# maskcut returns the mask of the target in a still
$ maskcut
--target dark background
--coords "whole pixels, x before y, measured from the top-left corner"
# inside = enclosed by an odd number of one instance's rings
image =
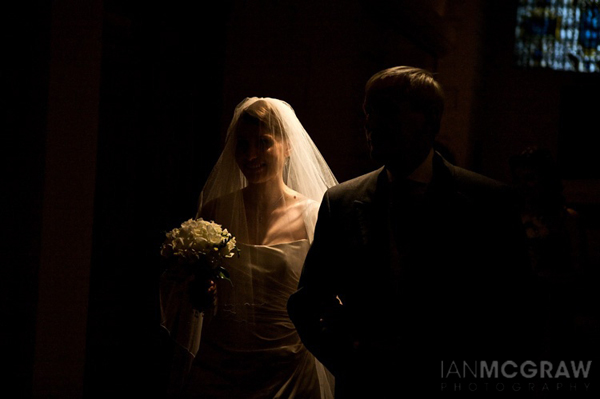
[[[361,103],[364,83],[376,71],[394,65],[415,65],[435,71],[447,94],[447,108],[439,141],[449,150],[456,163],[508,183],[508,157],[533,144],[549,148],[562,166],[567,201],[580,212],[588,231],[591,267],[597,267],[600,256],[600,169],[596,158],[597,147],[600,75],[515,68],[512,55],[516,2],[507,0],[349,1],[255,1],[153,2],[105,0],[35,1],[6,13],[2,48],[4,181],[3,194],[4,244],[2,290],[2,350],[9,370],[0,389],[18,391],[14,397],[109,397],[114,394],[154,395],[162,391],[164,339],[159,328],[158,279],[162,266],[156,255],[165,232],[195,214],[197,195],[220,151],[225,129],[236,104],[247,96],[270,96],[289,101],[341,182],[377,167],[369,158],[362,128]]]

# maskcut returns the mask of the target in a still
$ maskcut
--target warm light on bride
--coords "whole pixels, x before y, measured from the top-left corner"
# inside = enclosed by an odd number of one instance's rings
[[[304,260],[312,242],[319,204],[326,189],[337,183],[327,164],[289,105],[281,100],[269,98],[247,98],[236,107],[228,132],[225,147],[202,191],[198,216],[225,225],[237,239],[241,255],[226,260],[233,284],[218,282],[216,308],[202,316],[185,303],[178,307],[167,301],[175,296],[163,294],[163,323],[188,359],[182,363],[191,362],[190,371],[182,381],[183,397],[306,398],[333,398],[333,377],[302,344],[287,313],[287,300],[297,287]],[[163,292],[168,294],[174,286],[165,282]],[[169,325],[169,320],[178,320],[178,324]],[[182,324],[181,319],[187,317],[188,322]]]

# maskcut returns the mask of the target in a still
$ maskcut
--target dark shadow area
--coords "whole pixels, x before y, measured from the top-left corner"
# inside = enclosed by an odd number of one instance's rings
[[[228,11],[228,1],[211,6],[209,16],[204,5],[186,2],[163,4],[114,1],[104,1],[103,51],[95,215],[86,362],[85,396],[91,398],[117,395],[154,396],[162,390],[162,354],[168,354],[167,342],[159,326],[158,277],[162,271],[159,251],[165,232],[195,215],[198,194],[221,145],[220,127],[224,29]]]
[[[0,289],[3,326],[0,338],[5,367],[1,380],[4,387],[12,386],[11,394],[17,397],[27,397],[31,394],[32,366],[34,357],[35,323],[37,300],[37,280],[40,258],[42,227],[42,202],[44,186],[46,119],[48,104],[48,90],[51,8],[49,2],[36,1],[26,6],[15,4],[8,5],[7,15],[3,30],[3,45],[5,57],[1,68],[2,86],[2,103],[1,141],[3,173],[2,202],[2,222],[4,230],[2,244],[2,266],[6,273]]]

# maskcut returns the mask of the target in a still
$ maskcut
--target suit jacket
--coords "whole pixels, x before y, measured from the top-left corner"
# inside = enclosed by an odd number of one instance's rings
[[[288,301],[288,311],[304,343],[336,376],[336,397],[398,397],[396,392],[439,392],[444,371],[442,363],[484,360],[515,360],[532,355],[522,338],[529,334],[528,268],[521,225],[508,188],[496,181],[452,165],[435,153],[432,181],[423,195],[404,184],[390,184],[383,168],[336,186],[326,192],[321,205],[313,244],[307,256],[297,292]]]

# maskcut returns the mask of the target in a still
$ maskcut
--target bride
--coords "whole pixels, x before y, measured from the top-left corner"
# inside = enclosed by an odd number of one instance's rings
[[[228,130],[225,147],[202,191],[197,216],[224,225],[236,238],[241,256],[228,259],[227,267],[233,283],[218,281],[216,285],[216,304],[213,310],[200,313],[189,304],[189,285],[179,283],[166,271],[161,284],[161,303],[164,326],[178,345],[179,362],[185,369],[185,377],[178,379],[184,397],[221,398],[333,398],[333,377],[302,344],[287,314],[287,300],[296,289],[305,257],[312,242],[319,204],[325,190],[337,182],[326,163],[289,105],[281,100],[255,97],[245,99],[236,108]]]

